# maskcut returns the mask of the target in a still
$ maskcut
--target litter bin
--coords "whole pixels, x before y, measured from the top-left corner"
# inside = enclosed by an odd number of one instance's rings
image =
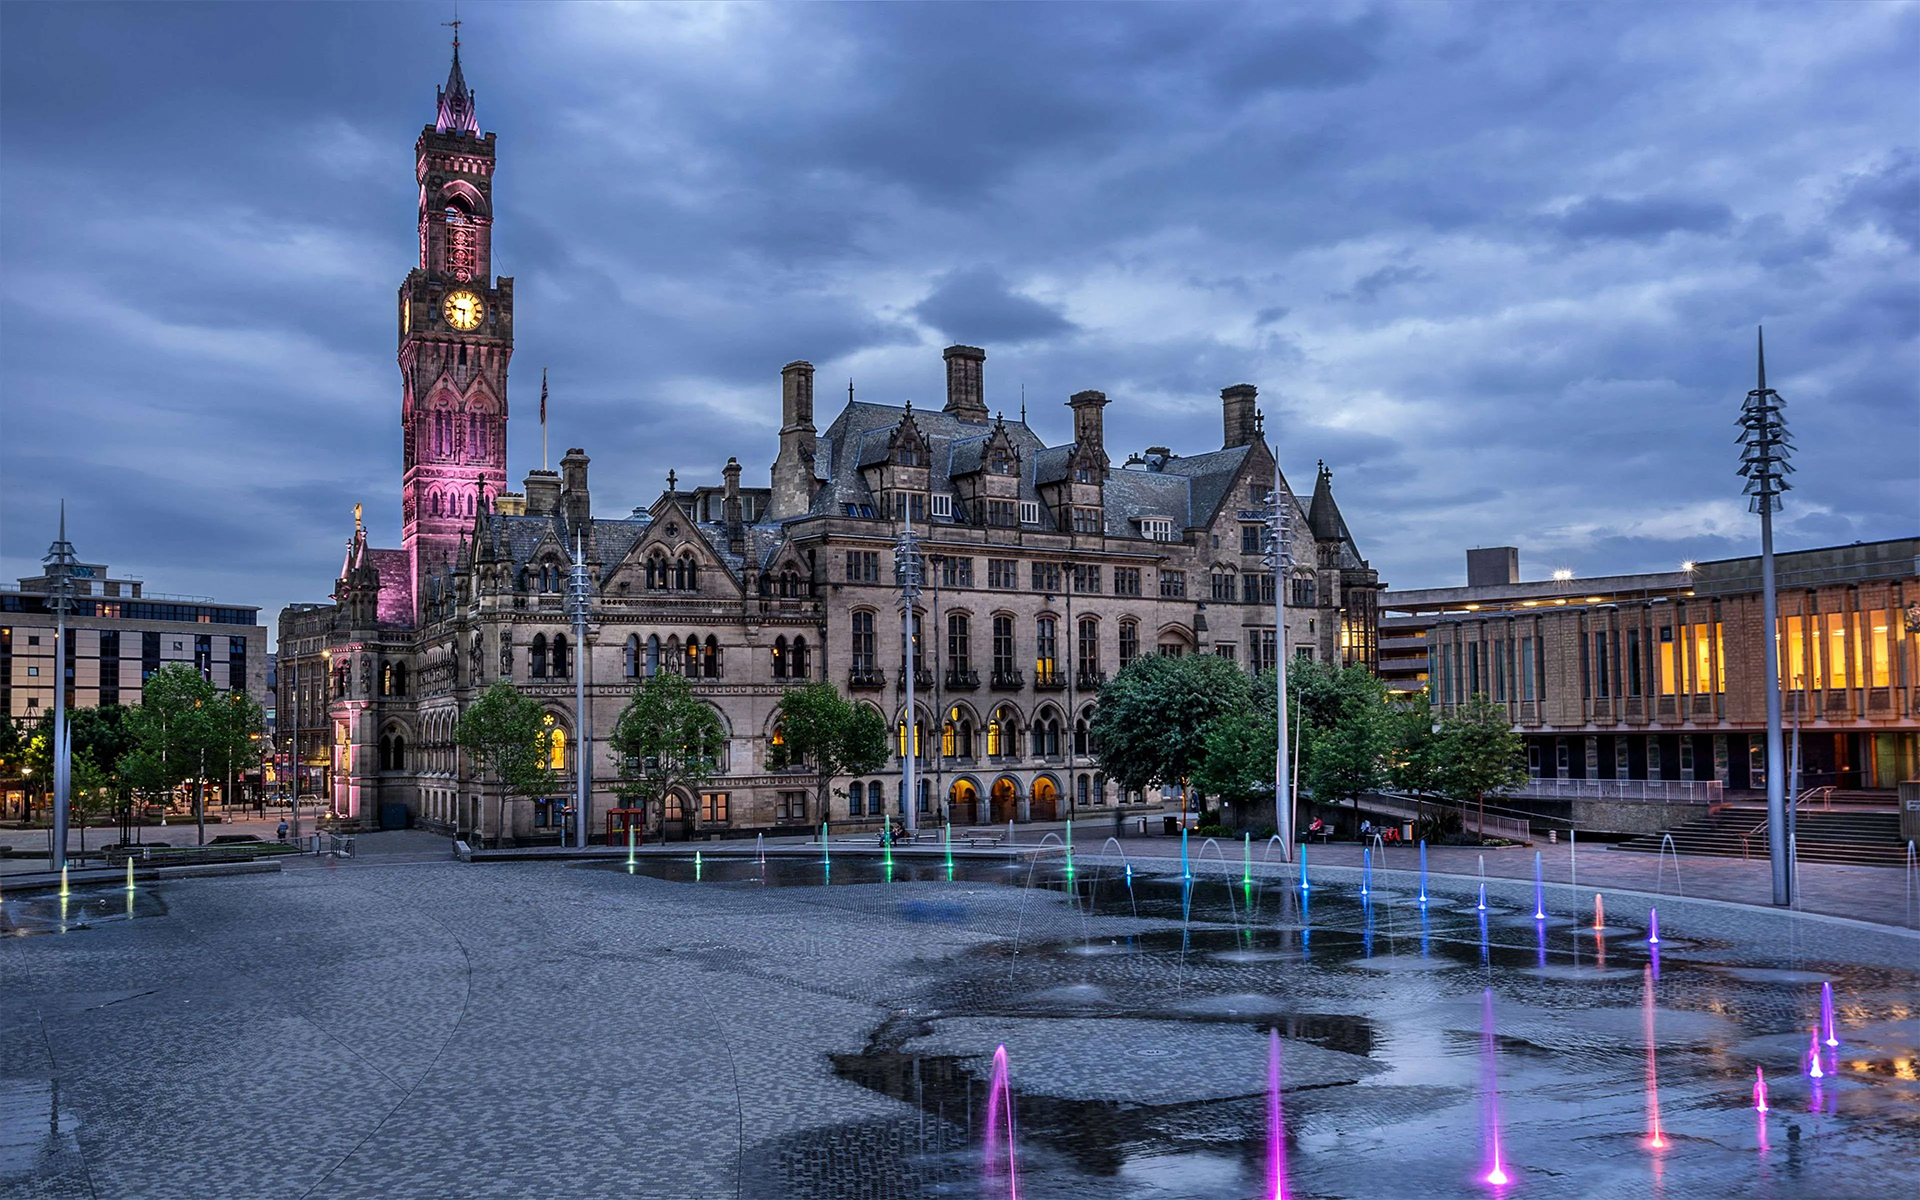
[[[1139,825],[1139,832],[1141,836],[1146,836],[1148,820],[1145,816],[1138,817]]]

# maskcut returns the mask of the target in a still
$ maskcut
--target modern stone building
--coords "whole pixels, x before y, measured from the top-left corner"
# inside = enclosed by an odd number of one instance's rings
[[[68,614],[64,662],[56,662],[57,619],[50,580],[44,576],[21,578],[15,588],[0,588],[0,709],[18,723],[37,722],[53,704],[55,680],[66,679],[66,705],[74,708],[140,704],[143,682],[161,667],[176,662],[190,664],[219,689],[243,689],[264,705],[268,700],[266,688],[267,630],[259,624],[257,607],[220,604],[211,597],[152,593],[138,579],[112,578],[105,564],[77,563],[73,569],[72,604]]]
[[[831,813],[813,811],[808,776],[782,767],[779,698],[795,682],[824,679],[880,712],[920,761],[922,819],[973,822],[1044,819],[1125,804],[1088,755],[1087,718],[1099,687],[1136,655],[1205,653],[1270,668],[1280,650],[1372,664],[1378,581],[1347,530],[1323,466],[1307,506],[1281,484],[1293,536],[1286,629],[1274,626],[1274,574],[1262,568],[1263,524],[1276,473],[1251,384],[1222,390],[1223,445],[1188,457],[1158,446],[1114,464],[1104,440],[1105,393],[1084,390],[1067,399],[1071,437],[1051,446],[1026,419],[1008,420],[990,405],[983,349],[957,345],[944,350],[945,404],[938,410],[852,399],[823,424],[816,417],[813,366],[798,360],[779,370],[780,435],[767,488],[743,486],[739,459],[728,459],[716,483],[683,488],[675,472],[649,504],[611,513],[594,504],[587,454],[579,448],[505,492],[506,366],[512,351],[512,280],[487,280],[494,136],[480,137],[457,57],[435,121],[416,143],[421,257],[401,289],[404,548],[372,548],[358,521],[330,604],[293,606],[281,614],[279,726],[346,821],[371,823],[383,806],[405,805],[416,822],[514,840],[558,836],[565,799],[498,800],[451,743],[462,707],[498,679],[539,697],[560,736],[556,764],[573,769],[583,723],[574,706],[575,672],[586,673],[595,833],[618,802],[606,739],[636,683],[661,670],[684,674],[719,714],[726,734],[721,779],[644,817],[649,836],[807,829],[823,820],[873,823],[902,804],[900,769],[836,783]],[[927,586],[914,616],[917,707],[908,715],[894,548],[907,520],[921,536]],[[576,559],[588,567],[592,606],[585,646],[576,645],[563,598]]]
[[[1383,596],[1383,643],[1419,642],[1431,696],[1442,710],[1481,694],[1506,707],[1526,743],[1536,786],[1522,792],[1551,797],[1554,781],[1615,781],[1632,792],[1710,800],[1731,791],[1763,790],[1766,701],[1758,557],[1696,563],[1681,571],[1531,582],[1483,579],[1466,587],[1399,592]],[[1920,539],[1907,538],[1778,554],[1780,668],[1788,725],[1798,718],[1803,786],[1887,791],[1920,773]]]

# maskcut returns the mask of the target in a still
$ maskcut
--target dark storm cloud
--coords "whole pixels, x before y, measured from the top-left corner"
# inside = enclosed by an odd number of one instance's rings
[[[1290,480],[1305,489],[1324,458],[1364,552],[1400,588],[1456,581],[1465,545],[1519,543],[1525,569],[1629,570],[1740,552],[1753,538],[1732,472],[1731,417],[1752,376],[1753,325],[1763,322],[1801,448],[1782,544],[1809,545],[1914,532],[1920,164],[1910,72],[1920,41],[1915,5],[1322,4],[485,5],[468,13],[464,59],[484,127],[500,134],[495,269],[517,277],[510,473],[538,465],[537,376],[552,368],[552,446],[586,445],[604,511],[652,501],[667,471],[711,483],[730,454],[761,484],[775,445],[781,364],[802,357],[818,364],[824,415],[850,375],[864,398],[939,404],[946,341],[985,345],[987,403],[1064,440],[1074,390],[1105,389],[1109,448],[1218,446],[1222,385],[1255,382]],[[82,554],[145,575],[157,590],[206,591],[268,607],[325,594],[357,500],[383,544],[397,544],[398,398],[392,296],[414,257],[412,144],[446,70],[443,5],[14,4],[0,12],[0,549],[7,573],[28,573],[67,494]]]
[[[997,269],[982,266],[956,270],[940,278],[930,294],[910,310],[914,315],[952,341],[1016,344],[1071,333],[1076,327],[1055,308],[1026,296],[1015,294]]]

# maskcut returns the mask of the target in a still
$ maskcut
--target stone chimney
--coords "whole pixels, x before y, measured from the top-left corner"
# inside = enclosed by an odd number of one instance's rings
[[[1092,451],[1102,464],[1103,472],[1109,467],[1104,450],[1103,410],[1108,402],[1106,394],[1097,390],[1084,390],[1073,395],[1067,403],[1073,411],[1074,437],[1077,444]]]
[[[1223,448],[1251,445],[1259,439],[1256,417],[1257,388],[1250,384],[1238,384],[1222,389],[1221,395],[1225,438]]]
[[[782,369],[783,420],[778,454],[771,473],[771,497],[768,508],[769,518],[783,520],[804,515],[810,508],[816,478],[814,465],[817,434],[813,422],[813,364],[795,360]]]
[[[548,470],[529,471],[524,481],[525,503],[525,514],[532,516],[550,516],[558,509],[561,490],[561,478],[558,473]]]
[[[965,423],[986,424],[990,418],[984,402],[983,383],[983,368],[986,352],[981,348],[954,344],[943,351],[947,373],[947,398],[944,410]]]
[[[589,458],[582,448],[569,448],[562,460],[559,499],[561,512],[570,536],[577,530],[584,530],[591,521],[591,508],[588,475]]]
[[[731,551],[740,552],[744,547],[744,525],[739,485],[742,468],[736,458],[730,457],[723,471],[723,500],[722,513]]]

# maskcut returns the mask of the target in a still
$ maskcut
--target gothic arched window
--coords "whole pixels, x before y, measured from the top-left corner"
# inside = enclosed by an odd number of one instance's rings
[[[786,679],[789,665],[788,643],[784,635],[776,638],[772,650],[772,674],[775,679]]]
[[[648,677],[658,675],[660,671],[661,659],[661,641],[657,634],[649,636],[646,647],[646,657],[645,672]]]
[[[639,639],[637,635],[630,635],[625,643],[623,653],[623,663],[624,675],[629,678],[637,677],[640,672],[641,660]]]
[[[808,643],[804,636],[797,636],[793,642],[792,656],[789,666],[790,678],[804,679],[809,677],[810,668]]]
[[[563,635],[556,634],[552,640],[552,675],[556,678],[568,678],[569,672],[568,639]]]
[[[536,634],[531,642],[529,652],[529,673],[532,678],[547,678],[548,668],[547,637],[543,634]]]
[[[719,678],[721,674],[721,655],[716,636],[710,635],[706,638],[702,653],[702,675],[707,678]]]
[[[391,769],[398,771],[406,769],[406,743],[403,736],[397,733],[392,738],[391,753]]]

